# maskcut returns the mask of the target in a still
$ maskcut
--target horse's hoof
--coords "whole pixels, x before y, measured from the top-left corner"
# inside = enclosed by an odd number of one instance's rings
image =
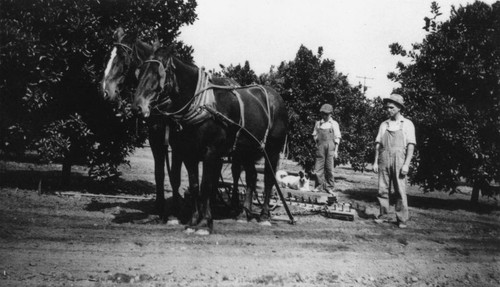
[[[236,218],[236,221],[239,223],[248,223],[249,219],[247,215],[246,216],[245,212],[240,213]]]
[[[210,232],[208,230],[204,229],[200,229],[195,232],[196,235],[205,236],[210,235]]]
[[[195,232],[196,232],[196,230],[192,228],[186,228],[184,232],[187,234],[191,234]]]
[[[264,226],[272,226],[271,222],[268,220],[264,220],[263,222],[262,220],[259,224],[259,225]]]
[[[249,220],[249,218],[246,212],[242,212],[236,217],[236,221],[239,223],[247,223]]]
[[[167,225],[174,226],[180,225],[179,224],[179,220],[177,218],[173,217],[169,217],[167,221]]]

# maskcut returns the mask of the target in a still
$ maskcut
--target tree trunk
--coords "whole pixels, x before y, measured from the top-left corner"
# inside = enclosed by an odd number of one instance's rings
[[[62,187],[68,187],[70,183],[71,169],[72,162],[71,157],[69,154],[66,154],[64,159],[63,161],[61,177],[61,183]]]
[[[479,196],[479,193],[481,189],[481,180],[474,180],[472,193],[471,196],[471,202],[473,205],[477,205]]]

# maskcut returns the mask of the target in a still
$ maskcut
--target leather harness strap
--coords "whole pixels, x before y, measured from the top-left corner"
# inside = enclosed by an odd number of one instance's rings
[[[235,149],[237,142],[242,130],[244,130],[261,144],[261,148],[264,149],[266,144],[269,131],[272,125],[272,120],[268,92],[263,86],[255,84],[241,87],[215,85],[210,83],[210,76],[203,69],[199,69],[198,74],[198,78],[196,90],[192,98],[182,107],[178,111],[170,112],[160,110],[160,106],[170,103],[165,101],[156,105],[154,108],[164,115],[172,118],[182,127],[182,125],[192,125],[200,123],[214,116],[232,124],[239,126],[239,129],[236,135],[233,149]],[[252,93],[248,92],[262,108],[265,112],[268,119],[268,124],[262,141],[257,139],[245,127],[245,106],[241,95],[238,90],[254,88],[254,87],[259,89],[264,93],[266,101],[266,106]],[[216,110],[215,105],[214,89],[226,90],[230,90],[233,95],[237,98],[240,109],[240,119],[238,124]],[[144,62],[153,62],[159,64],[159,69],[165,70],[165,67],[161,61],[152,59]]]
[[[236,97],[239,103],[240,109],[240,120],[239,125],[240,127],[236,134],[234,143],[232,147],[232,151],[236,149],[236,145],[240,135],[240,132],[244,129],[245,125],[244,105],[243,100],[242,102],[241,96],[237,91],[233,89],[232,92]]]

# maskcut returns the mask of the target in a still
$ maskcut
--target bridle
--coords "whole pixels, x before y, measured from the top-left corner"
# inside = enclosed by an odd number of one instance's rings
[[[118,46],[122,46],[120,47],[126,48],[124,49],[130,52],[128,53],[127,53],[129,57],[130,55],[130,58],[133,51],[133,48],[132,48],[125,44],[118,42],[116,42],[112,45]]]
[[[187,108],[188,108],[191,103],[196,96],[196,92],[193,96],[182,108],[175,112],[171,113],[166,112],[161,110],[161,107],[167,105],[171,102],[171,99],[168,97],[161,101],[159,101],[161,92],[162,94],[164,87],[159,83],[159,88],[150,102],[151,110],[155,110],[159,113],[167,116],[171,116],[179,114],[183,112]],[[176,68],[172,57],[169,57],[164,65],[162,61],[155,59],[151,59],[144,61],[143,65],[147,63],[156,63],[160,66],[158,68],[159,74],[161,70],[167,78],[167,71],[169,71],[168,73],[172,74],[170,77],[173,79],[169,80],[174,87],[177,85],[176,77],[171,71]]]
[[[131,47],[125,44],[118,42],[116,42],[112,44],[116,47],[121,47],[124,51],[125,56],[126,54],[126,68],[124,72],[125,76],[127,74],[130,68],[133,58],[134,48]],[[137,57],[135,58],[140,59],[138,55],[135,56]]]

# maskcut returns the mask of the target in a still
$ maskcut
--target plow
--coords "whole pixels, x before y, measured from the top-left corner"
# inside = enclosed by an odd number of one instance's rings
[[[306,215],[317,214],[329,218],[350,221],[354,220],[356,212],[350,203],[344,202],[338,202],[336,196],[328,196],[326,201],[322,200],[318,200],[315,196],[314,198],[301,196],[293,196],[294,191],[287,191],[286,203],[288,206],[297,207],[294,211],[291,211],[293,215]],[[275,207],[272,214],[276,216],[287,214],[284,212],[280,212],[277,208],[283,205],[283,204],[276,195],[271,200],[271,204]],[[257,199],[259,200],[254,200],[254,203],[258,204],[262,198]]]
[[[307,191],[302,191],[285,188],[281,188],[281,192],[284,197],[280,197],[277,189],[275,186],[270,202],[273,216],[286,216],[291,214],[295,216],[317,215],[321,215],[327,218],[349,221],[354,221],[356,214],[356,210],[351,203],[338,201],[337,197],[326,193]],[[221,202],[224,207],[229,208],[229,203],[231,195],[232,184],[225,181],[221,173],[219,185],[218,201]],[[263,201],[262,188],[258,186],[253,201],[256,206],[260,206]],[[244,199],[245,193],[240,191],[240,202]],[[245,184],[241,182],[239,188],[246,188]],[[288,207],[296,207],[287,211]]]

